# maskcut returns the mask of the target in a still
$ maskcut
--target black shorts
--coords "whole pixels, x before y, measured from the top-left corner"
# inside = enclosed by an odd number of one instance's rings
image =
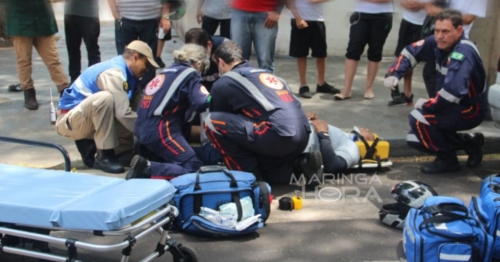
[[[350,30],[348,47],[346,54],[346,58],[358,61],[364,51],[366,45],[368,44],[368,60],[374,62],[379,62],[382,58],[383,47],[391,29],[392,29],[392,13],[379,13],[375,14],[355,12],[350,16]]]
[[[400,27],[399,34],[398,43],[395,52],[395,56],[399,56],[402,50],[407,46],[421,39],[421,35],[422,27],[421,25],[417,25],[409,22],[404,19],[402,19]]]
[[[297,28],[295,19],[291,19],[291,35],[290,42],[289,55],[293,57],[308,57],[310,48],[312,50],[311,57],[321,58],[325,58],[327,54],[326,31],[324,22],[320,21],[307,21],[308,25],[308,28],[299,29]]]

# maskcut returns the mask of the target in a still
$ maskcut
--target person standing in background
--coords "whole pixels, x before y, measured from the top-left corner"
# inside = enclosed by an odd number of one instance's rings
[[[198,7],[196,17],[198,24],[211,35],[214,35],[219,26],[220,35],[226,38],[230,39],[231,10],[230,3],[231,0],[198,0]]]
[[[249,60],[251,55],[252,43],[254,45],[258,63],[258,67],[273,72],[274,67],[275,44],[278,31],[278,21],[285,2],[295,1],[293,0],[255,0],[251,1],[245,0],[232,0],[232,7],[233,9],[231,17],[231,39],[242,48],[244,60]]]
[[[49,0],[33,0],[27,1],[11,0],[7,0],[6,11],[7,36],[11,36],[16,54],[17,70],[22,90],[24,91],[24,106],[30,110],[38,110],[38,105],[34,83],[32,76],[32,51],[34,46],[49,71],[52,81],[56,84],[58,91],[62,94],[63,90],[69,86],[69,81],[65,74],[60,61],[56,43],[56,39],[55,35],[58,31],[58,29],[53,10]]]
[[[307,84],[306,72],[307,64],[307,58],[309,54],[309,49],[311,49],[311,55],[316,58],[317,80],[316,93],[322,93],[337,94],[341,91],[325,82],[325,76],[327,51],[326,30],[323,15],[323,2],[328,0],[294,0],[294,6],[288,6],[293,15],[291,22],[291,31],[289,55],[297,59],[297,63],[300,82],[299,95],[304,98],[311,98],[312,95]]]
[[[399,32],[399,36],[397,46],[395,52],[395,56],[406,55],[405,47],[421,39],[422,26],[426,17],[425,5],[432,0],[401,0],[401,5],[404,9]],[[413,69],[410,69],[404,77],[404,93],[400,93],[398,89],[391,93],[393,100],[388,103],[388,106],[405,105],[409,106],[413,105],[412,84]]]
[[[68,67],[71,80],[71,84],[78,78],[81,72],[81,53],[80,49],[83,38],[86,47],[89,67],[97,63],[101,62],[100,47],[99,49],[98,39],[100,35],[100,31],[99,8],[97,0],[66,0],[65,5],[65,13],[64,20],[66,44],[68,53],[69,63]]]
[[[335,100],[342,100],[350,98],[353,81],[357,68],[358,62],[364,51],[366,45],[368,45],[368,60],[367,77],[364,95],[365,100],[374,98],[372,87],[374,81],[377,74],[382,56],[383,47],[392,27],[393,10],[394,10],[392,0],[358,0],[355,8],[355,12],[350,16],[350,28],[349,41],[346,54],[344,88],[340,93],[335,95]]]

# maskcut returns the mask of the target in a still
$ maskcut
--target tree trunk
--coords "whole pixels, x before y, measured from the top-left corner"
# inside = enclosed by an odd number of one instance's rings
[[[9,40],[11,39],[6,36],[6,1],[4,0],[0,0],[0,47],[8,47],[12,46],[12,42]]]

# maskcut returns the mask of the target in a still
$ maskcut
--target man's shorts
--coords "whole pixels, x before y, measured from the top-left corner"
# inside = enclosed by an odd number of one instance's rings
[[[397,47],[395,51],[395,56],[399,56],[403,49],[407,46],[411,44],[420,40],[421,38],[422,25],[417,25],[409,22],[404,19],[402,19],[399,31],[399,37]]]
[[[307,28],[299,29],[296,25],[296,20],[291,18],[291,33],[289,55],[293,57],[308,57],[310,48],[312,51],[311,57],[321,58],[325,58],[327,54],[326,32],[325,25],[323,21],[307,21],[308,26]]]

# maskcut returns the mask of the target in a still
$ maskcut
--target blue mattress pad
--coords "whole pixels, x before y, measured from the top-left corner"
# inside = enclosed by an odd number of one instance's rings
[[[0,223],[11,223],[35,227],[57,227],[66,230],[93,230],[112,231],[124,227],[164,205],[172,199],[176,189],[170,182],[163,180],[139,179],[126,180],[121,178],[117,178],[86,174],[22,167],[0,164]]]

